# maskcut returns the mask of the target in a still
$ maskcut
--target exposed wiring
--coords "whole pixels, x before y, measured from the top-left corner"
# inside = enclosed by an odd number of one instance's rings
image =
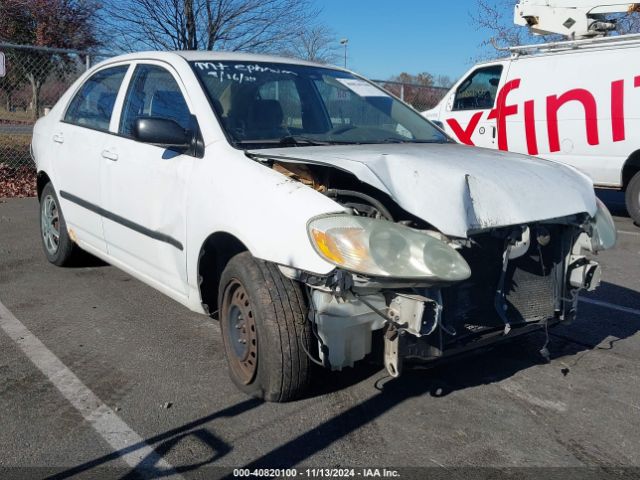
[[[502,267],[497,290],[494,299],[494,307],[500,318],[504,324],[504,335],[507,335],[511,330],[511,326],[506,313],[507,305],[505,302],[504,293],[505,280],[507,271],[510,253],[512,248],[516,241],[512,232],[512,234],[506,239],[506,247],[503,253],[503,258]]]
[[[548,349],[549,341],[550,343],[550,338],[548,330],[548,320],[544,319],[544,323],[545,341],[542,347],[539,352],[545,359],[548,363],[550,360],[550,353]]]
[[[368,301],[364,299],[364,297],[352,292],[354,296],[364,304],[369,307],[372,311],[382,317],[385,321],[393,324],[396,325],[388,316],[387,314],[386,314],[381,310],[376,307],[371,303]]]
[[[538,241],[537,248],[540,260],[541,270],[541,272],[542,276],[546,276],[545,266],[542,252],[542,248],[539,242]]]
[[[305,345],[305,339],[303,335],[304,332],[301,332],[300,338],[301,340],[301,344],[304,351],[308,357],[312,362],[322,367],[325,367],[324,363],[317,359],[313,357],[313,356],[309,351]]]
[[[324,343],[317,330],[317,324],[315,320],[316,316],[316,311],[312,296],[310,292],[310,288],[304,288],[307,298],[309,306],[309,311],[311,326],[311,331],[313,335],[320,344],[320,350],[323,354],[323,360],[316,359],[306,348],[303,341],[303,349],[311,361],[321,366],[330,368],[329,354],[329,350],[325,343]]]

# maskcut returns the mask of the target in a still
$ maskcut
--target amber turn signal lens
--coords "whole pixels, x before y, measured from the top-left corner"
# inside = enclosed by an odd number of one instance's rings
[[[344,259],[340,253],[338,247],[333,239],[324,232],[312,228],[312,234],[316,245],[322,254],[328,259],[338,264],[344,263]]]

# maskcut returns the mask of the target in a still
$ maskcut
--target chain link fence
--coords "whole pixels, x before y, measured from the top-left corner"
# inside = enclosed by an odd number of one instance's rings
[[[96,56],[87,52],[0,43],[0,53],[4,58],[4,69],[0,69],[0,197],[33,195],[35,180],[34,165],[30,155],[30,145],[33,126],[38,118],[46,114],[73,82],[90,66]]]
[[[449,89],[442,87],[428,86],[417,84],[379,80],[373,81],[389,92],[411,105],[420,112],[430,109],[436,106],[445,95]]]

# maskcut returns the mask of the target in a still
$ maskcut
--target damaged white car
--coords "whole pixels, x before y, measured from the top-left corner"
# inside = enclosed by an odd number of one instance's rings
[[[371,352],[374,335],[384,339],[384,364],[392,376],[400,375],[404,359],[431,361],[575,318],[578,291],[597,287],[601,270],[589,254],[614,246],[617,232],[607,208],[595,198],[590,179],[570,167],[539,159],[457,145],[417,112],[368,81],[344,69],[273,57],[205,52],[139,53],[110,59],[87,72],[35,126],[32,149],[37,166],[42,240],[47,258],[56,265],[67,265],[81,248],[126,271],[192,309],[219,318],[231,378],[244,392],[276,402],[298,398],[310,383],[314,362],[336,371],[353,365]]]

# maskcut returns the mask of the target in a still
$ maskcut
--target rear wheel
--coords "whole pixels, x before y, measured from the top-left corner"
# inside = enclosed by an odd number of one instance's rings
[[[69,236],[64,218],[59,202],[58,198],[51,183],[48,183],[43,189],[40,200],[40,229],[44,252],[49,262],[58,266],[65,266],[72,262],[77,255],[79,249],[73,242]]]
[[[311,343],[310,329],[306,317],[306,304],[300,285],[283,276],[275,265],[255,259],[250,253],[244,252],[233,257],[223,271],[219,289],[220,322],[224,345],[231,378],[238,388],[248,394],[268,401],[281,402],[293,400],[303,395],[310,382],[312,368],[311,363],[305,352],[305,347],[308,351]]]
[[[637,172],[632,178],[627,187],[625,195],[626,206],[629,213],[631,217],[636,224],[640,225],[640,172]]]

